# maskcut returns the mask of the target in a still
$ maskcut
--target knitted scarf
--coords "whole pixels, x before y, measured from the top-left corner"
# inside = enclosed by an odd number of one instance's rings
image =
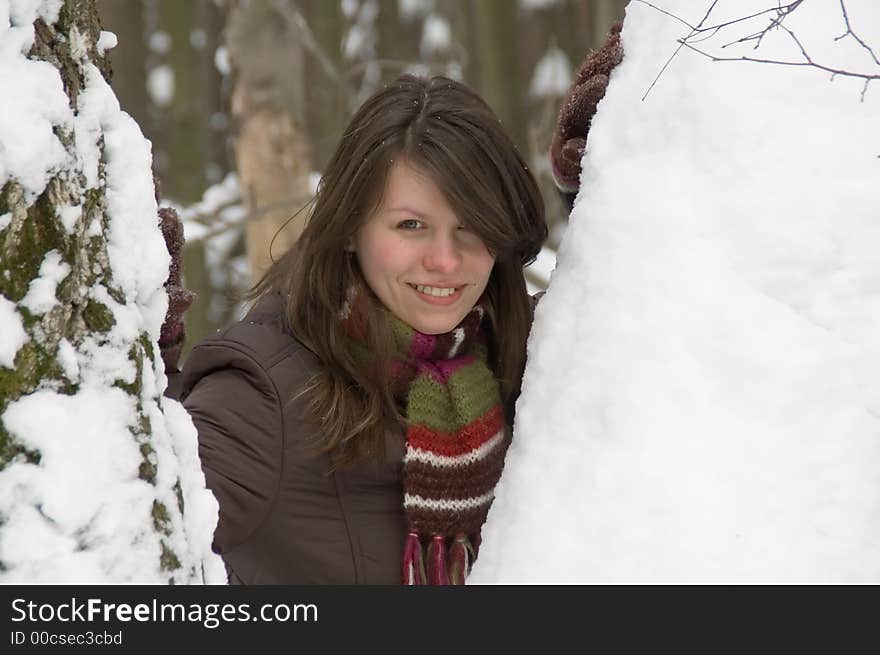
[[[477,553],[481,530],[494,496],[494,489],[500,477],[509,440],[505,428],[504,416],[498,384],[488,363],[488,350],[482,326],[485,311],[478,303],[454,330],[436,335],[423,334],[386,312],[396,349],[395,359],[391,364],[392,391],[402,406],[407,420],[406,450],[403,469],[404,505],[408,528],[403,557],[403,583],[409,585],[463,584]],[[353,327],[351,312],[346,311],[343,322],[346,333],[357,342],[358,330]]]

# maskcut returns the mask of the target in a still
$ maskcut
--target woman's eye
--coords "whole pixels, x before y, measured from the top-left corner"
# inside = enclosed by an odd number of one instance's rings
[[[421,228],[423,225],[421,221],[417,219],[409,219],[399,222],[397,227],[406,230],[415,230]]]

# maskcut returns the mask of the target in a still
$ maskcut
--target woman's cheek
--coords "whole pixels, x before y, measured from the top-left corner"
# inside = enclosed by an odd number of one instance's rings
[[[379,267],[390,272],[394,271],[399,268],[406,267],[414,249],[410,246],[398,239],[391,238],[387,238],[377,245],[374,251],[376,259],[375,264]]]

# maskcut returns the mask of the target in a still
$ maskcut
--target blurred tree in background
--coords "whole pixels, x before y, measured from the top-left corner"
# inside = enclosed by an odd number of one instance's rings
[[[113,54],[113,86],[124,108],[135,118],[153,144],[155,170],[164,203],[178,207],[186,226],[185,278],[187,286],[200,294],[186,318],[189,345],[238,316],[238,295],[269,262],[270,253],[276,257],[295,239],[307,217],[307,210],[288,220],[307,203],[352,111],[376,88],[403,72],[446,75],[467,82],[489,102],[531,166],[545,197],[551,229],[550,248],[555,250],[567,217],[554,191],[546,155],[559,104],[578,65],[590,49],[598,47],[613,21],[622,17],[627,0],[260,0],[97,0],[103,28],[116,33],[120,41]],[[532,282],[539,287],[547,281],[538,273]]]

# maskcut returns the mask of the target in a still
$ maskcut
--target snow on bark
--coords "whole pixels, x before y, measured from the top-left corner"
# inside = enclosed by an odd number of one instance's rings
[[[150,148],[133,119],[122,111],[107,81],[109,67],[104,53],[116,40],[100,29],[94,0],[0,0],[0,86],[5,90],[0,115],[0,347],[0,582],[91,583],[223,582],[223,563],[209,551],[217,514],[216,500],[206,489],[197,454],[195,430],[182,406],[161,396],[167,382],[156,342],[168,303],[164,285],[170,260],[158,227]]]

